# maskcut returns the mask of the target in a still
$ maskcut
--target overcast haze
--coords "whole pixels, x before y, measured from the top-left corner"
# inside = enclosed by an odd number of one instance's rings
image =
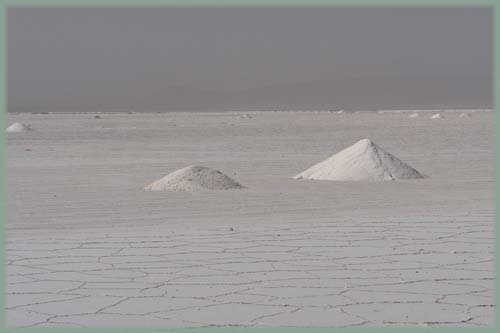
[[[449,108],[479,108],[492,106],[492,11],[488,8],[318,8],[314,9],[292,8],[151,8],[147,9],[127,8],[8,8],[8,95],[9,111],[94,111],[116,109],[132,109],[136,111],[185,110],[314,109]]]

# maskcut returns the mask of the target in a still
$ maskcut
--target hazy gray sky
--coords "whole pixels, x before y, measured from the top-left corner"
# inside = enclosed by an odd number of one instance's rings
[[[483,107],[492,106],[492,9],[485,8],[172,8],[8,8],[8,91],[9,111],[72,110],[107,108],[133,108],[137,110],[230,109],[293,109]]]

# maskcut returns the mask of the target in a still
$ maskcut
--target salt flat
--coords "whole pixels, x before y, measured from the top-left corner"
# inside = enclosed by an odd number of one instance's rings
[[[459,117],[460,112],[443,112],[444,119],[429,119],[430,114],[408,119],[408,113],[254,112],[249,117],[236,113],[104,114],[98,120],[91,114],[7,115],[7,123],[19,122],[31,125],[32,131],[7,134],[7,322],[9,326],[80,326],[193,327],[214,325],[273,326],[378,326],[383,325],[476,326],[492,325],[494,316],[494,209],[493,198],[494,176],[493,112],[474,112],[471,117]],[[296,174],[366,137],[429,177],[425,179],[373,182],[335,182],[291,179]],[[246,187],[240,190],[193,192],[144,192],[143,187],[175,170],[194,164],[217,169]]]

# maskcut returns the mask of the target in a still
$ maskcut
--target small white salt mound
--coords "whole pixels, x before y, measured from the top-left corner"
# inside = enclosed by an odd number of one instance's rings
[[[417,113],[413,113],[409,115],[409,118],[418,118],[419,116],[419,114]]]
[[[378,181],[385,180],[426,178],[427,177],[383,149],[368,139],[363,139],[351,146],[295,176],[294,179],[328,180],[337,181]]]
[[[334,113],[338,114],[343,114],[346,112],[344,110],[340,110]]]
[[[433,114],[430,118],[431,119],[441,119],[445,118],[439,113],[435,113],[437,114]]]
[[[244,114],[240,117],[243,118],[249,119],[254,118],[249,114]]]
[[[29,125],[27,125],[17,122],[9,126],[6,130],[6,132],[11,133],[15,133],[24,132],[32,130],[31,126]]]
[[[244,187],[231,178],[225,175],[221,172],[207,167],[193,165],[175,171],[145,187],[145,190],[154,191],[189,191],[212,190],[219,190],[242,189]]]
[[[459,116],[460,118],[471,117],[471,114],[469,113],[461,113]]]

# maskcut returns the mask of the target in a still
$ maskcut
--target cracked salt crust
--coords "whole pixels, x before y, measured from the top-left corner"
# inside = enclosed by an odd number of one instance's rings
[[[125,157],[123,136],[94,130],[95,123],[81,115],[50,121],[51,116],[21,115],[19,120],[33,125],[38,131],[7,138],[8,197],[6,314],[8,327],[165,327],[252,326],[448,326],[475,327],[492,325],[494,316],[493,130],[491,114],[476,113],[468,121],[450,116],[440,121],[410,121],[405,114],[364,115],[361,128],[356,114],[332,119],[331,115],[292,113],[286,115],[258,113],[242,128],[234,126],[220,132],[221,116],[203,117],[203,125],[195,114],[149,115],[108,115],[105,121],[136,126]],[[413,182],[381,182],[374,184],[295,181],[289,178],[329,152],[338,151],[347,144],[368,135],[399,157],[431,176],[429,180]],[[246,185],[247,190],[200,193],[154,193],[141,191],[152,175],[179,168],[210,149],[210,163]],[[192,126],[204,127],[204,144]],[[158,141],[142,141],[144,132],[158,137]],[[23,149],[28,145],[33,148],[28,156]]]

